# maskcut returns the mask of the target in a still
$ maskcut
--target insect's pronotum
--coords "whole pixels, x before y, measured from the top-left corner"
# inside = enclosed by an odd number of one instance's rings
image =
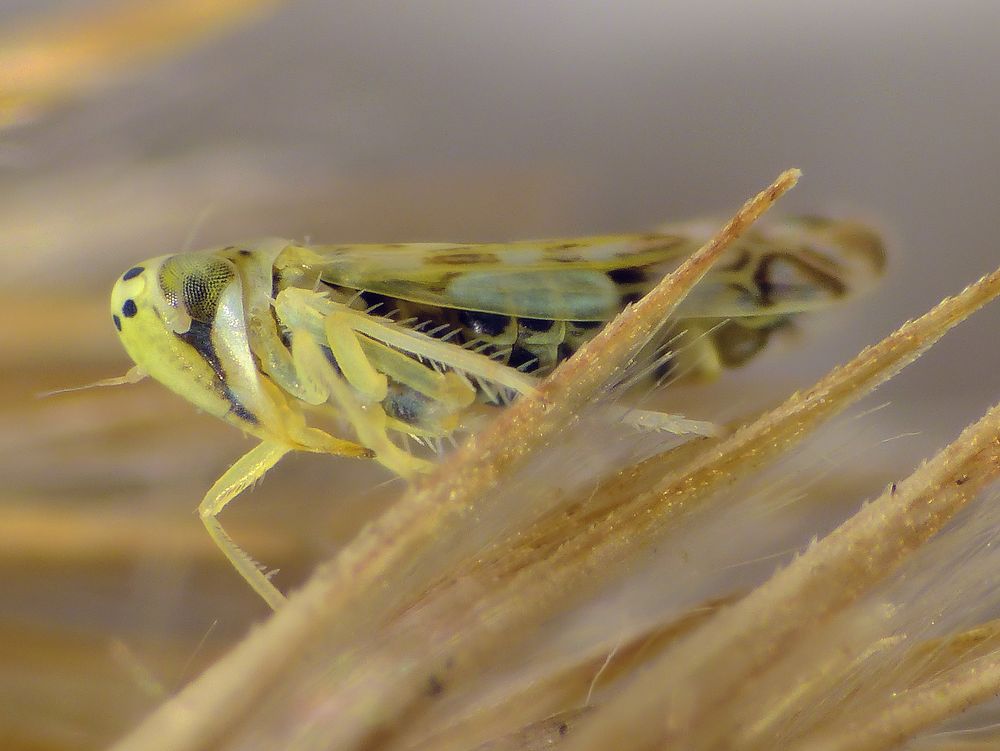
[[[410,452],[408,437],[433,445],[459,431],[470,430],[484,410],[532,390],[536,380],[569,356],[627,305],[639,299],[711,235],[711,225],[689,224],[668,226],[656,233],[493,244],[307,245],[272,239],[200,252],[161,256],[132,267],[119,278],[111,294],[112,319],[135,366],[128,380],[148,374],[202,409],[261,439],[261,443],[237,461],[209,490],[198,509],[209,533],[244,578],[274,608],[284,599],[251,558],[228,538],[216,517],[226,505],[290,451],[298,450],[374,459],[404,477],[426,470],[429,461]],[[666,369],[709,376],[747,361],[764,347],[771,332],[799,313],[828,305],[856,292],[881,273],[885,259],[879,238],[860,224],[815,219],[799,219],[760,226],[739,240],[677,309],[670,356],[658,358],[650,372],[662,378]],[[633,421],[681,432],[696,432],[705,424],[643,411]],[[326,432],[330,424],[349,428],[348,438]]]

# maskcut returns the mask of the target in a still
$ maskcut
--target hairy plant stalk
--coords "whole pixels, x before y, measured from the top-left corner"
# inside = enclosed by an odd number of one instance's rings
[[[949,328],[1000,292],[1000,273],[994,273],[868,349],[803,394],[798,394],[722,443],[712,440],[686,445],[621,473],[637,492],[634,478],[660,461],[673,468],[681,455],[687,460],[667,482],[661,481],[655,494],[642,494],[609,506],[601,490],[617,490],[616,482],[608,482],[588,502],[600,512],[592,512],[583,498],[569,505],[575,511],[550,514],[528,530],[479,558],[471,570],[454,575],[463,586],[454,595],[449,609],[439,596],[434,605],[409,616],[382,648],[393,652],[391,659],[377,649],[361,651],[347,663],[365,666],[369,681],[363,683],[344,666],[323,678],[329,692],[324,704],[332,715],[354,718],[348,707],[360,697],[381,693],[380,707],[390,716],[402,694],[429,705],[429,699],[421,689],[432,675],[437,680],[457,680],[489,654],[495,654],[552,613],[586,597],[615,574],[619,567],[648,548],[675,518],[706,498],[709,493],[752,471],[804,437],[821,420],[847,407],[922,353]],[[395,664],[409,665],[405,676],[385,667]],[[302,685],[313,686],[320,679],[303,676]],[[374,658],[383,669],[370,667]],[[288,707],[294,706],[295,698],[289,696]]]
[[[1000,692],[1000,652],[994,652],[944,671],[936,678],[918,687],[887,697],[884,701],[870,705],[865,712],[853,716],[837,728],[805,738],[790,748],[794,751],[877,751],[893,748],[916,735],[920,730],[930,727],[978,703],[995,696]]]
[[[721,442],[713,439],[686,445],[621,472],[635,497],[616,496],[612,506],[601,494],[620,490],[616,481],[607,482],[590,498],[578,498],[565,505],[574,510],[553,512],[525,532],[491,550],[467,571],[460,570],[454,578],[464,585],[450,598],[438,596],[435,606],[419,611],[382,646],[393,651],[392,659],[364,649],[349,663],[366,666],[376,684],[368,683],[365,690],[352,680],[346,665],[324,679],[330,693],[326,700],[330,713],[350,718],[350,701],[382,691],[382,707],[392,716],[393,699],[405,694],[427,706],[429,698],[420,690],[428,679],[457,680],[488,656],[508,647],[551,614],[589,596],[662,535],[671,522],[709,497],[711,492],[732,483],[804,438],[821,420],[838,413],[913,360],[956,323],[1000,292],[1000,273],[994,273],[868,349],[811,388],[738,431],[732,438]],[[656,493],[642,493],[634,478],[665,462],[675,473],[656,483]],[[391,670],[371,670],[372,658],[381,658],[381,665],[408,664],[406,677]],[[303,675],[303,686],[315,683]],[[688,463],[678,465],[680,456]]]
[[[568,747],[575,750],[603,748],[627,731],[636,750],[666,743],[676,748],[710,748],[721,742],[715,718],[736,695],[740,686],[761,671],[809,629],[814,628],[884,579],[1000,472],[1000,407],[995,407],[954,442],[897,485],[893,485],[822,541],[813,545],[795,561],[739,603],[721,613],[696,634],[676,645],[655,661],[641,677],[594,715]]]

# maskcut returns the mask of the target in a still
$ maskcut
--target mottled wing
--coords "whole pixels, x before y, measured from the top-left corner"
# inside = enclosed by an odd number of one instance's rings
[[[316,246],[309,248],[321,258],[321,279],[331,284],[431,306],[558,321],[603,321],[612,318],[628,303],[637,300],[709,238],[717,226],[706,222],[665,226],[657,233],[488,244],[432,244]],[[819,307],[843,297],[878,276],[885,262],[880,241],[873,232],[856,224],[801,219],[776,223],[756,229],[737,242],[689,296],[677,314],[687,317],[736,317],[791,313]]]

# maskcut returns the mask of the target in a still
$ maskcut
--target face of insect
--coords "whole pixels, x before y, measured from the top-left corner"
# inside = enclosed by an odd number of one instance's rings
[[[259,378],[246,336],[240,276],[232,262],[215,254],[189,253],[156,258],[129,269],[117,280],[111,295],[112,318],[126,351],[142,370],[203,410],[252,431],[258,422],[254,412]]]

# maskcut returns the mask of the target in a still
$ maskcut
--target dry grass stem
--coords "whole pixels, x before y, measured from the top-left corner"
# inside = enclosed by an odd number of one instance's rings
[[[922,729],[932,727],[940,722],[1000,693],[1000,652],[995,652],[970,661],[943,672],[934,679],[912,689],[892,695],[881,702],[871,704],[865,710],[854,715],[835,730],[805,738],[790,748],[795,751],[880,751],[893,748],[916,735]]]
[[[821,542],[812,545],[805,553],[738,604],[720,614],[696,634],[658,658],[641,677],[598,712],[568,749],[604,748],[623,732],[630,732],[637,749],[668,743],[676,747],[706,748],[719,741],[716,717],[742,684],[764,668],[800,636],[880,582],[1000,472],[1000,407],[995,407],[954,442],[902,482],[891,487]],[[664,717],[661,722],[650,722],[657,715]]]

